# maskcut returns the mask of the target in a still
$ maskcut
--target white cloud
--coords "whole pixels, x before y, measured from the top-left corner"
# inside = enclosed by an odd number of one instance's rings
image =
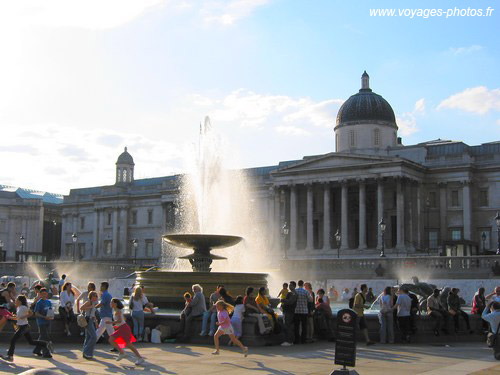
[[[479,86],[472,88],[468,88],[463,91],[453,95],[442,101],[437,108],[439,110],[444,108],[451,109],[458,109],[483,115],[490,111],[500,111],[500,89],[491,89],[491,90],[484,86]]]
[[[465,55],[482,50],[483,48],[482,46],[478,45],[471,45],[473,46],[463,47],[450,47],[448,50],[450,53],[456,56],[461,55]]]
[[[0,158],[6,162],[2,164],[2,184],[24,187],[59,193],[67,194],[71,188],[114,184],[115,163],[124,146],[128,147],[135,160],[136,166],[136,178],[163,176],[180,170],[176,162],[182,155],[182,146],[153,136],[149,137],[141,134],[106,131],[73,128],[44,124],[38,124],[36,132],[28,132],[31,127],[7,126],[2,128],[0,134]],[[113,139],[111,146],[101,139]],[[50,134],[50,137],[39,137],[37,133]],[[118,146],[113,141],[122,140]]]
[[[241,19],[249,16],[258,8],[268,4],[271,0],[209,0],[204,2],[201,8],[200,13],[204,22],[209,24],[214,23],[226,26],[232,25]]]
[[[167,2],[165,0],[54,0],[26,0],[22,1],[5,1],[0,4],[0,21],[4,24],[20,26],[72,27],[88,29],[108,29],[117,27],[127,23],[140,16],[151,9]]]
[[[415,104],[414,109],[410,112],[406,112],[402,114],[397,116],[397,122],[399,129],[399,133],[404,136],[409,136],[413,134],[419,130],[417,124],[417,117],[421,115],[425,114],[425,99],[421,97]]]
[[[278,126],[275,128],[276,132],[281,134],[295,136],[310,136],[311,134],[310,132],[301,128],[294,126]]]
[[[192,102],[204,108],[211,117],[219,122],[229,122],[242,127],[258,129],[271,127],[276,124],[276,128],[280,133],[297,135],[297,130],[291,132],[291,129],[303,129],[309,127],[334,128],[336,114],[343,101],[339,99],[333,99],[317,102],[305,97],[298,98],[282,95],[272,95],[260,94],[244,89],[238,89],[221,98],[210,98],[199,95],[193,96]]]

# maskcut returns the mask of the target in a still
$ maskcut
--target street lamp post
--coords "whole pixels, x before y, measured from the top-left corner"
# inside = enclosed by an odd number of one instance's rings
[[[25,262],[24,261],[24,247],[25,239],[23,235],[21,235],[19,239],[20,239],[21,249],[21,263]]]
[[[496,254],[499,255],[500,255],[500,212],[497,212],[495,219],[495,220],[497,227],[497,250]]]
[[[288,259],[287,256],[287,245],[286,241],[287,237],[289,234],[289,229],[286,221],[285,221],[281,229],[282,240],[284,255],[284,259]]]
[[[133,248],[134,246],[134,264],[136,264],[137,253],[138,241],[136,238],[132,240]]]
[[[481,237],[483,246],[482,247],[482,251],[483,253],[487,250],[485,248],[486,240],[486,232],[483,231]]]
[[[337,246],[337,253],[339,259],[340,257],[340,251],[341,235],[339,231],[339,229],[337,229],[337,230],[334,236],[335,236],[335,238]]]
[[[76,244],[78,237],[76,233],[74,233],[72,234],[73,248],[73,257],[72,255],[73,262],[75,262],[76,246]]]
[[[380,228],[381,232],[382,245],[380,255],[380,257],[385,257],[385,242],[384,237],[386,228],[386,224],[383,218],[383,216],[378,224]]]

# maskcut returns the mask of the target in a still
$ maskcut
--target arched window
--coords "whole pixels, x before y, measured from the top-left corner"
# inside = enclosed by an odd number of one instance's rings
[[[116,181],[119,182],[120,182],[121,176],[121,170],[119,167],[117,170]]]
[[[356,145],[356,134],[354,130],[351,130],[349,134],[349,143],[351,147],[355,147]]]
[[[123,171],[123,176],[122,180],[123,182],[127,182],[127,171],[125,168]]]
[[[373,134],[374,146],[380,146],[380,131],[377,127],[375,130],[374,128]]]

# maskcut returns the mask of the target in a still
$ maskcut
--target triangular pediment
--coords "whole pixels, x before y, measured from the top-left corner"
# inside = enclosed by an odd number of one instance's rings
[[[285,173],[296,173],[302,171],[306,172],[306,171],[326,169],[351,167],[354,168],[365,168],[372,165],[389,164],[402,161],[402,159],[398,157],[393,157],[373,155],[360,155],[348,153],[337,153],[333,152],[327,154],[305,157],[301,160],[278,169],[275,173],[278,174]]]

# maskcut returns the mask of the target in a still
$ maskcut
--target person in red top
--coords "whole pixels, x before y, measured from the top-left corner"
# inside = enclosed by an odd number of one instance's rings
[[[480,287],[473,297],[472,304],[471,314],[476,314],[481,315],[486,307],[485,289],[484,287]],[[482,320],[482,322],[483,330],[487,331],[488,329],[488,324],[486,321]]]

